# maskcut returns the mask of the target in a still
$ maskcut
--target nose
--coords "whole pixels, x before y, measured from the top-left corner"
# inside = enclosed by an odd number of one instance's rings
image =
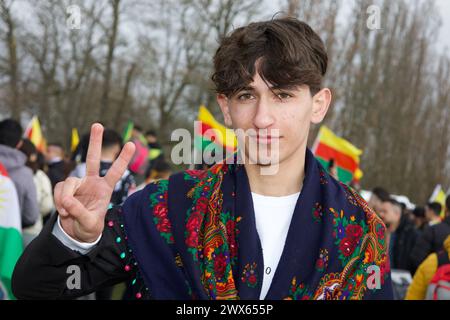
[[[262,96],[258,99],[256,107],[256,112],[253,121],[254,126],[259,129],[262,129],[270,127],[275,121],[275,119],[273,116],[271,108],[267,97]]]

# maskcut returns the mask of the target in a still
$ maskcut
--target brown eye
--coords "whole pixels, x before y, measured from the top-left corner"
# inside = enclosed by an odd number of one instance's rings
[[[245,94],[238,95],[238,100],[248,100],[252,98],[252,95],[248,93],[243,93]]]
[[[281,92],[282,93],[278,93],[277,96],[279,99],[284,100],[292,97],[293,96],[287,93]]]

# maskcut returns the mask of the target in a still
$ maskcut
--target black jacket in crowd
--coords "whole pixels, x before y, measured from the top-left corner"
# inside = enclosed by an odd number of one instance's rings
[[[415,245],[418,236],[418,232],[413,224],[406,215],[403,214],[399,226],[395,232],[394,238],[390,240],[393,241],[392,248],[391,261],[391,268],[396,269],[409,270],[412,274],[415,270],[411,262],[411,253]]]
[[[443,222],[432,226],[427,226],[418,238],[416,244],[413,249],[411,256],[411,260],[413,265],[415,269],[426,259],[428,255],[432,253],[436,253],[443,250],[443,243],[446,238],[450,235],[450,217],[447,217]]]

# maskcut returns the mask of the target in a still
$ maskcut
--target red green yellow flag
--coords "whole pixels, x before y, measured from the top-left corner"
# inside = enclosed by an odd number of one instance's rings
[[[46,141],[42,133],[40,124],[37,116],[33,116],[25,131],[24,136],[30,140],[36,147],[39,151],[44,152],[46,149]]]
[[[232,129],[227,128],[223,125],[217,121],[216,121],[214,117],[205,106],[201,105],[199,109],[198,117],[198,121],[200,121],[202,125],[196,126],[195,139],[200,139],[201,142],[194,144],[202,147],[202,150],[213,141],[218,145],[224,147],[227,151],[234,152],[237,148],[237,139]]]
[[[326,168],[328,168],[330,160],[333,159],[337,170],[338,179],[343,183],[348,184],[353,181],[359,181],[363,175],[362,171],[360,169],[360,158],[362,151],[346,140],[334,134],[330,129],[325,126],[321,126],[319,133],[313,146],[312,151],[321,164]]]

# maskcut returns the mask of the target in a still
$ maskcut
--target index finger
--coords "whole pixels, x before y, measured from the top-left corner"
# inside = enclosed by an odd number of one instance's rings
[[[91,131],[90,136],[89,143],[86,160],[86,176],[99,176],[101,154],[102,142],[103,130],[103,126],[98,123],[94,123],[91,127]]]

